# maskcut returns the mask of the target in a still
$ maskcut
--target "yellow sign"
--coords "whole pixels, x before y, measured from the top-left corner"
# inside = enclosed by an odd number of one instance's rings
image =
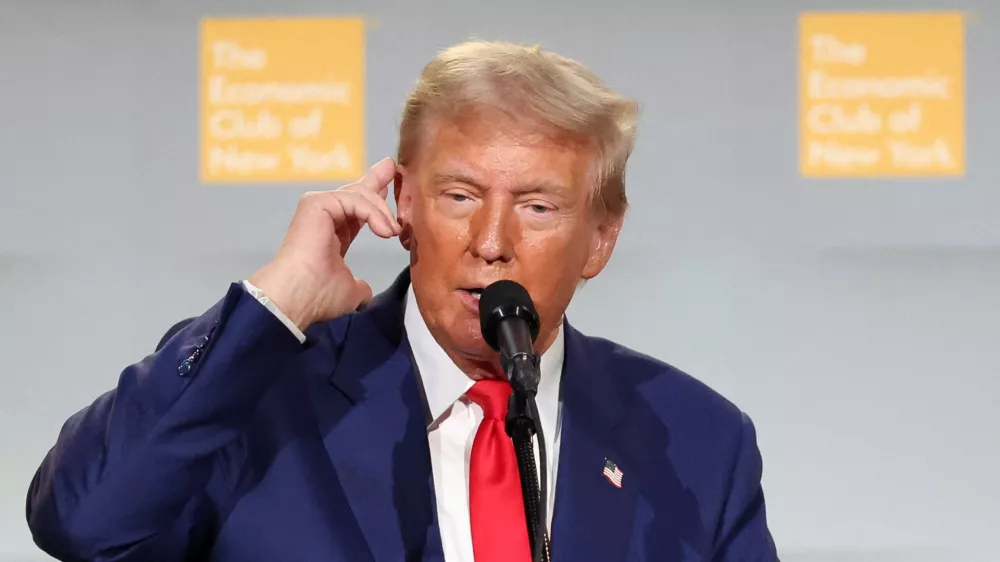
[[[206,19],[201,25],[201,179],[207,183],[275,181],[332,181],[356,179],[365,169],[364,136],[364,24],[361,18],[296,18],[288,19]]]
[[[961,13],[815,13],[800,16],[800,170],[807,177],[957,176],[964,174],[964,21]]]

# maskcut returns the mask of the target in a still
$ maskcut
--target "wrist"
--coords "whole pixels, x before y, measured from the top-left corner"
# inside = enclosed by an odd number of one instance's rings
[[[301,280],[276,275],[265,268],[252,275],[248,280],[251,284],[259,289],[288,319],[303,332],[317,320],[312,312],[313,307],[311,295],[315,294],[315,290],[309,290],[310,284]]]

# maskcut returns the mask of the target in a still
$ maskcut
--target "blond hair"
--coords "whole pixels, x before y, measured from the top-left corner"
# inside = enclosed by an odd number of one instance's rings
[[[625,167],[633,148],[638,111],[638,104],[615,93],[588,69],[578,62],[536,46],[527,46],[504,42],[470,41],[444,50],[425,66],[417,83],[406,102],[401,121],[397,162],[405,166],[414,158],[424,129],[432,119],[443,118],[457,122],[465,112],[486,109],[498,110],[515,121],[581,139],[595,150],[595,186],[592,201],[596,210],[615,216],[623,215],[627,207],[625,188]]]

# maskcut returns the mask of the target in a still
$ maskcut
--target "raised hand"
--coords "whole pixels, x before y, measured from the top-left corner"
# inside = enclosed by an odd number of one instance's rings
[[[344,258],[351,244],[366,224],[378,237],[389,238],[399,235],[401,228],[386,201],[388,186],[395,174],[396,166],[392,159],[387,158],[374,165],[360,180],[335,190],[305,193],[301,198],[281,246],[272,260],[248,279],[260,289],[303,331],[316,322],[331,319],[356,310],[358,306],[371,300],[372,290],[368,283],[355,277],[346,264]]]

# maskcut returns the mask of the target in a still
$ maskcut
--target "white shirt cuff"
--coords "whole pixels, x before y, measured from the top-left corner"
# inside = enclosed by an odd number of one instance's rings
[[[267,297],[262,291],[247,280],[243,280],[242,283],[247,292],[251,295],[263,305],[281,321],[293,334],[302,343],[306,342],[306,337],[300,329],[278,308],[276,304]]]

